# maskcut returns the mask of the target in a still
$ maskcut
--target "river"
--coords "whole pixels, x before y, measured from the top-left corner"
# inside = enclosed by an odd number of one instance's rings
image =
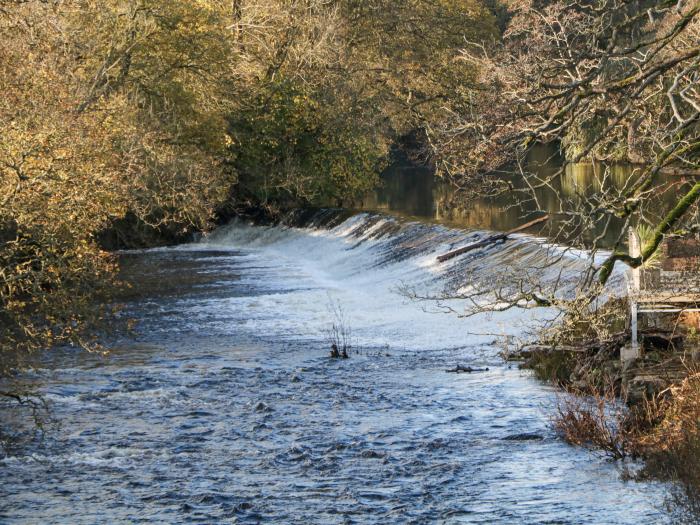
[[[604,215],[602,209],[597,210],[598,215],[591,215],[592,223],[574,231],[564,225],[568,212],[594,209],[603,195],[618,196],[628,191],[632,181],[637,180],[644,171],[644,166],[625,163],[592,163],[564,164],[556,148],[542,145],[530,149],[523,168],[531,183],[549,181],[531,190],[524,182],[524,178],[514,173],[502,173],[498,179],[510,182],[511,190],[502,189],[495,195],[487,197],[473,195],[468,188],[460,188],[446,180],[436,177],[431,169],[400,158],[383,173],[381,185],[378,190],[367,195],[360,208],[393,214],[460,228],[508,231],[546,213],[551,217],[547,229],[540,226],[530,229],[530,233],[548,235],[567,245],[583,248],[611,249],[622,233],[625,221],[614,214]],[[678,197],[688,191],[697,180],[693,177],[670,175],[657,175],[653,194],[647,196],[641,214],[653,225],[658,224],[664,215],[677,203]]]
[[[68,349],[52,352],[20,380],[43,394],[59,427],[50,426],[42,439],[32,439],[0,459],[0,522],[5,523],[384,523],[670,523],[663,511],[664,486],[623,480],[621,466],[592,453],[565,445],[552,431],[548,421],[557,393],[501,360],[498,334],[523,335],[532,324],[555,313],[523,310],[461,318],[406,300],[396,289],[402,284],[430,290],[458,287],[466,270],[488,280],[499,265],[534,267],[549,249],[544,242],[527,236],[439,266],[434,256],[479,234],[433,224],[407,221],[370,213],[323,212],[295,219],[293,227],[264,227],[235,222],[194,244],[122,254],[125,278],[134,284],[123,314],[138,320],[138,334],[112,342],[112,352],[105,357]],[[349,360],[330,360],[325,331],[333,322],[332,305],[340,305],[354,344]],[[561,260],[559,269],[574,275],[582,262],[572,253]],[[489,370],[471,374],[446,373],[458,363]]]

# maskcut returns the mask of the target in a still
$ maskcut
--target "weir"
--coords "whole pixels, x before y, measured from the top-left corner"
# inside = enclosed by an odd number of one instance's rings
[[[546,240],[522,236],[437,264],[437,255],[493,234],[398,219],[380,214],[325,210],[296,212],[275,226],[257,226],[236,221],[199,242],[175,247],[121,253],[125,279],[133,285],[123,314],[138,322],[138,334],[117,342],[109,357],[69,353],[40,365],[28,380],[51,402],[56,417],[69,429],[0,461],[1,496],[17,521],[75,523],[75,514],[89,517],[76,523],[93,523],[95,515],[109,515],[114,522],[134,522],[144,515],[157,522],[307,523],[310,515],[319,523],[335,523],[342,514],[362,523],[441,522],[567,523],[572,521],[595,522],[599,515],[614,523],[658,522],[663,492],[657,485],[624,483],[612,463],[566,445],[554,435],[543,407],[556,403],[554,392],[502,361],[498,335],[524,339],[533,325],[556,316],[554,311],[518,309],[466,318],[408,300],[397,291],[402,284],[430,292],[463,292],[471,285],[506,283],[511,276],[529,274],[551,283],[561,274],[573,280],[586,265],[586,255],[549,245]],[[330,359],[326,330],[333,320],[328,303],[341,304],[353,340],[349,359]],[[448,373],[459,368],[477,373]],[[73,490],[68,505],[65,488]]]
[[[293,249],[301,254],[312,254],[319,237],[332,239],[339,244],[339,254],[320,253],[314,264],[333,274],[344,270],[351,274],[368,270],[361,267],[366,257],[371,268],[382,268],[398,280],[407,272],[421,270],[419,281],[412,284],[449,295],[464,295],[465,288],[486,283],[494,289],[499,285],[506,294],[526,282],[533,286],[554,287],[562,294],[573,293],[576,286],[592,262],[587,252],[552,244],[543,238],[514,232],[497,243],[482,242],[493,238],[494,232],[482,230],[467,230],[448,227],[440,224],[397,218],[382,213],[366,212],[354,214],[342,209],[321,209],[317,210],[295,210],[283,217],[277,226],[264,227],[262,233],[255,227],[236,222],[215,232],[204,241],[209,245],[234,244],[248,242],[274,249],[276,245],[285,250]],[[612,281],[615,287],[621,281],[621,272]],[[350,255],[355,260],[354,267],[347,267]],[[445,253],[455,253],[459,255],[445,259]],[[538,218],[532,223],[540,223],[547,218]],[[596,256],[601,261],[604,253]]]

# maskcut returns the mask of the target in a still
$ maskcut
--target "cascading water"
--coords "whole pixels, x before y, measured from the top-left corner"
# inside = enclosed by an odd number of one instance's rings
[[[546,420],[556,393],[500,361],[497,334],[520,336],[534,323],[552,317],[555,311],[518,309],[469,317],[433,312],[432,303],[415,304],[396,292],[401,285],[431,292],[464,290],[467,275],[483,284],[500,282],[503,268],[536,272],[542,282],[578,275],[586,266],[585,254],[568,253],[526,235],[438,265],[436,255],[486,235],[370,214],[355,215],[329,210],[293,214],[281,225],[263,227],[234,222],[197,243],[178,247],[122,254],[126,277],[136,285],[124,312],[140,322],[139,335],[118,341],[108,358],[58,350],[42,366],[22,379],[49,399],[62,429],[48,433],[43,443],[29,442],[0,460],[0,518],[3,523],[95,522],[214,523],[664,523],[662,485],[622,481],[616,466],[592,454],[569,447],[555,437]],[[357,352],[347,360],[330,360],[324,331],[333,321],[329,304],[341,305]],[[456,375],[444,372],[458,363],[490,368],[484,373]]]
[[[585,270],[589,261],[584,256],[572,252],[562,256],[560,248],[550,246],[543,241],[523,236],[504,245],[497,244],[446,263],[437,263],[438,255],[456,247],[474,242],[490,234],[486,232],[466,232],[429,224],[402,221],[380,214],[360,214],[350,217],[339,211],[325,210],[312,214],[292,214],[279,226],[263,228],[237,223],[220,229],[201,243],[213,249],[236,247],[256,250],[254,254],[266,264],[282,269],[282,281],[274,281],[273,286],[282,288],[306,286],[302,293],[270,298],[271,303],[262,309],[272,313],[280,307],[294,311],[304,304],[306,318],[279,319],[274,325],[264,328],[276,337],[287,337],[305,321],[306,325],[300,336],[307,338],[328,322],[328,302],[337,302],[345,310],[360,345],[373,347],[385,345],[421,350],[476,346],[493,340],[496,333],[518,335],[535,321],[550,316],[553,312],[516,310],[493,317],[482,315],[475,318],[458,319],[456,315],[432,315],[423,310],[435,312],[441,310],[430,304],[417,305],[406,300],[398,291],[403,285],[430,293],[459,293],[467,285],[466,276],[495,285],[499,274],[536,272],[538,281],[553,281],[564,271],[574,276]],[[463,311],[459,301],[442,301]]]

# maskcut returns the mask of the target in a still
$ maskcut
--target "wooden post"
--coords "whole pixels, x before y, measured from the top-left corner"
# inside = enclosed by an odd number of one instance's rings
[[[630,303],[630,318],[631,340],[631,348],[622,348],[621,355],[621,360],[626,361],[640,358],[641,355],[638,338],[638,311],[637,296],[640,290],[640,268],[633,268],[631,281],[628,287],[628,295]],[[639,236],[631,226],[629,232],[629,255],[632,257],[638,257],[641,253],[641,242]]]
[[[631,303],[631,342],[634,358],[638,358],[639,356],[638,327],[638,306],[636,301],[632,300]]]

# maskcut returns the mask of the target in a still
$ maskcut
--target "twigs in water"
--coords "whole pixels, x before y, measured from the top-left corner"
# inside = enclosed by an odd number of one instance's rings
[[[447,373],[469,373],[484,372],[489,371],[489,367],[483,369],[475,368],[468,366],[457,365],[455,368],[446,370]]]
[[[330,300],[328,308],[333,318],[331,326],[325,331],[326,339],[331,348],[330,355],[331,358],[341,358],[345,359],[349,358],[349,352],[351,348],[351,331],[347,323],[342,306],[339,302]]]

